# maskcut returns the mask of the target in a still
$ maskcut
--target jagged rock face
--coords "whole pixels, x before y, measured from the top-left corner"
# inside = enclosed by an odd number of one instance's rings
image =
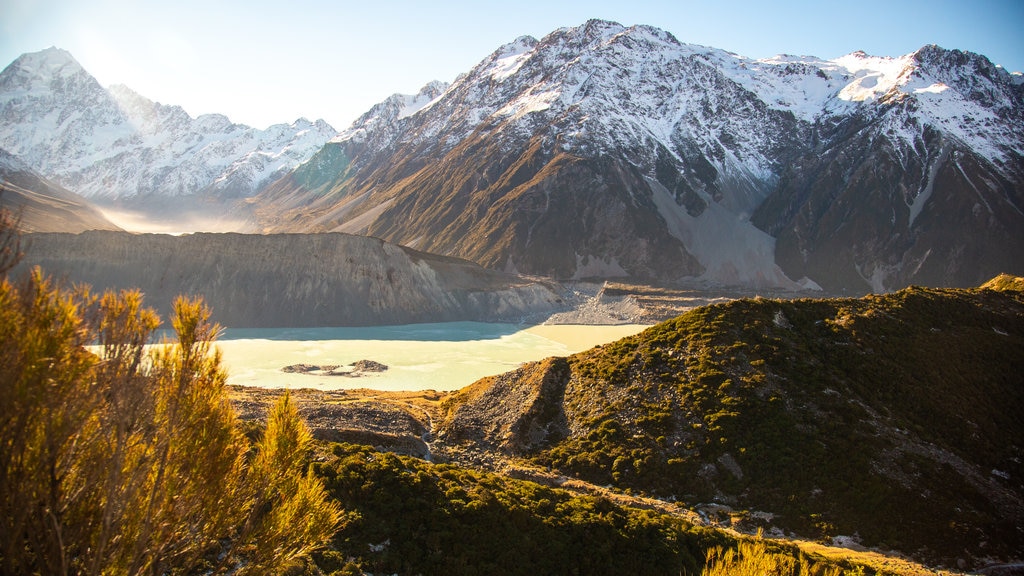
[[[1024,123],[1024,104],[1018,84],[982,57],[928,46],[905,59],[901,75],[907,79],[902,89],[890,88],[876,107],[864,108],[849,116],[828,118],[835,125],[822,127],[820,144],[787,167],[774,194],[761,205],[753,221],[777,237],[777,262],[789,275],[819,278],[823,287],[836,291],[842,289],[884,291],[912,284],[947,286],[975,286],[1001,269],[1016,270],[1024,247],[1024,175],[1019,134],[1007,131],[1008,125]]]
[[[916,143],[921,154],[910,154],[905,143],[858,137],[841,149],[828,149],[820,156],[810,156],[787,171],[779,191],[762,206],[754,221],[777,230],[776,260],[789,275],[815,277],[825,289],[882,292],[906,285],[959,286],[977,284],[997,270],[1016,270],[1020,265],[1018,255],[1024,252],[1024,222],[1015,199],[1022,189],[993,169],[992,164],[928,127]]]
[[[580,27],[557,30],[540,41],[524,37],[498,50],[446,88],[433,84],[415,97],[394,97],[372,109],[304,165],[262,192],[259,215],[267,230],[332,230],[374,234],[395,242],[472,259],[487,266],[563,278],[624,276],[656,281],[701,281],[757,287],[823,286],[835,290],[891,289],[915,281],[967,285],[993,273],[1019,251],[1024,139],[1020,132],[1022,82],[979,56],[930,46],[901,58],[874,58],[858,52],[832,61],[784,56],[754,61],[712,48],[682,44],[661,30],[591,21]],[[967,218],[945,213],[966,206],[980,194],[987,217]],[[931,269],[953,253],[974,255],[971,265]],[[883,227],[878,214],[905,213],[906,229]],[[937,230],[962,238],[959,246],[937,246]],[[966,163],[975,172],[968,187],[954,183]],[[978,242],[993,222],[1002,231]],[[820,218],[836,203],[827,222]]]
[[[220,115],[204,115],[192,119],[182,108],[153,102],[120,85],[105,89],[65,51],[53,48],[21,56],[0,73],[0,144],[46,177],[86,197],[112,199],[154,196],[177,196],[210,193],[222,198],[251,196],[260,185],[282,175],[304,161],[337,133],[325,122],[300,119],[289,125],[279,124],[262,131],[235,123]]]
[[[120,229],[104,217],[102,213],[83,198],[44,178],[7,151],[0,149],[0,207],[9,209],[18,220],[19,229],[24,232],[80,232],[93,229],[106,230]]]
[[[422,253],[373,238],[337,234],[287,235],[197,234],[178,236],[108,232],[88,232],[81,234],[34,234],[27,236],[28,247],[21,269],[39,265],[49,274],[73,282],[90,284],[95,290],[138,288],[145,294],[147,303],[166,317],[174,298],[179,295],[202,295],[213,311],[214,320],[231,327],[341,326],[378,325],[470,320],[489,321],[518,321],[525,317],[544,316],[564,308],[557,286],[527,280],[483,268],[466,261]]]

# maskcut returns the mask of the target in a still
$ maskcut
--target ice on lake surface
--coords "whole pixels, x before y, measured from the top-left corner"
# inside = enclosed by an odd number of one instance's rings
[[[228,383],[251,386],[324,389],[367,388],[386,390],[455,390],[470,384],[482,377],[513,370],[522,363],[554,356],[564,356],[637,333],[647,327],[642,325],[591,326],[567,325],[522,325],[470,322],[352,328],[227,329],[218,341],[229,376]],[[389,366],[388,371],[355,377],[281,372],[283,367],[299,364],[345,367],[360,360],[372,360]]]

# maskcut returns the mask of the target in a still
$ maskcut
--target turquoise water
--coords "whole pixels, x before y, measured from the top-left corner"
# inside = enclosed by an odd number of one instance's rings
[[[522,363],[552,356],[563,356],[640,331],[644,326],[527,326],[470,322],[357,328],[228,329],[218,341],[231,384],[268,387],[331,389],[366,388],[385,390],[453,390],[461,388],[483,377],[513,370]],[[347,366],[359,360],[372,360],[389,366],[386,372],[353,377],[281,372],[282,367],[298,364]]]
[[[504,336],[521,331],[524,327],[516,324],[471,322],[451,322],[447,323],[431,323],[391,326],[316,328],[274,328],[226,329],[219,340],[261,339],[283,341],[320,341],[337,340],[356,341],[360,340],[381,341],[421,341],[454,342],[499,339]]]

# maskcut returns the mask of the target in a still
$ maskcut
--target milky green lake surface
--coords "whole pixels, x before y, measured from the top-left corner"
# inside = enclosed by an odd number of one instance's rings
[[[522,326],[514,324],[457,322],[449,323],[359,328],[243,329],[227,329],[218,341],[231,384],[265,387],[331,389],[370,388],[384,390],[455,390],[470,384],[482,377],[513,370],[522,363],[554,356],[564,356],[641,332],[646,326],[640,325],[597,326],[553,325]],[[372,360],[389,366],[387,371],[356,377],[281,372],[283,367],[297,364],[347,366],[359,360]]]

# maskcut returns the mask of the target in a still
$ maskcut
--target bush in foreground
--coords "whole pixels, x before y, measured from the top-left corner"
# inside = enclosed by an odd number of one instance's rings
[[[85,289],[61,290],[37,270],[20,286],[0,281],[0,534],[0,572],[61,574],[216,573],[276,573],[326,542],[338,527],[341,511],[327,496],[320,481],[303,470],[311,438],[286,395],[273,410],[263,437],[252,447],[242,434],[224,391],[225,373],[212,343],[219,329],[209,321],[209,310],[198,300],[178,299],[171,321],[177,341],[147,348],[160,319],[142,304],[142,294],[131,291],[94,296]]]

